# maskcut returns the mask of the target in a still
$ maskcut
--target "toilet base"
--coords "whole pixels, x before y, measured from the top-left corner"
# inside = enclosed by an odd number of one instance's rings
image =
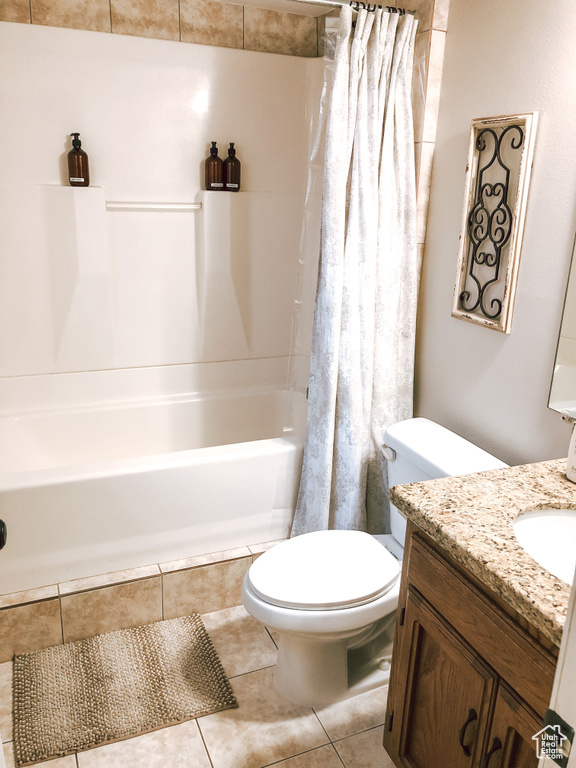
[[[324,636],[286,632],[281,634],[275,675],[275,686],[278,692],[293,703],[309,706],[324,706],[374,689],[387,684],[389,679],[389,666],[395,622],[395,611],[377,623],[366,628],[365,633],[359,635],[358,631],[340,633],[327,640]]]

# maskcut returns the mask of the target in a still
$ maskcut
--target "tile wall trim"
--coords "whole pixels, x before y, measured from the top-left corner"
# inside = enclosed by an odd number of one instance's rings
[[[264,552],[276,545],[280,541],[271,541],[177,561],[186,564],[181,568],[175,568],[175,562],[158,564],[76,580],[0,596],[0,663],[10,661],[14,654],[33,652],[54,644],[55,640],[60,644],[70,635],[73,626],[73,639],[80,639],[78,624],[85,621],[86,637],[99,632],[91,632],[90,628],[95,627],[100,631],[109,631],[145,623],[141,620],[151,596],[156,593],[156,583],[159,589],[160,612],[157,605],[151,606],[148,621],[164,619],[164,599],[169,586],[164,583],[165,578],[193,573],[198,576],[204,593],[200,598],[201,602],[210,599],[209,577],[216,566],[225,572],[227,567],[234,568],[235,582],[232,591],[226,594],[227,607],[241,604],[240,579],[251,563]],[[47,615],[43,607],[48,603],[58,604],[51,617],[53,626],[46,628]],[[132,623],[126,611],[127,605],[133,607],[133,615],[139,617],[138,623]],[[91,611],[105,612],[105,616],[90,615]],[[26,609],[26,621],[20,620],[22,609]],[[189,613],[189,606],[184,606],[181,615]],[[41,637],[45,637],[49,640],[43,645]],[[200,561],[190,566],[191,561]],[[221,610],[218,606],[210,610]]]
[[[151,5],[146,15],[140,15],[131,0],[93,0],[87,13],[85,0],[4,0],[0,5],[0,21],[24,23],[144,37],[312,58],[318,58],[323,27],[316,17],[295,13],[275,11],[215,0],[200,2],[196,0],[161,0]]]

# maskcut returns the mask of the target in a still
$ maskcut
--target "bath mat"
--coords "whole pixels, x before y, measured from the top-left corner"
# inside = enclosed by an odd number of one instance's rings
[[[120,630],[14,657],[13,670],[13,734],[15,766],[24,766],[92,748],[239,705],[200,616],[195,614],[130,629]]]

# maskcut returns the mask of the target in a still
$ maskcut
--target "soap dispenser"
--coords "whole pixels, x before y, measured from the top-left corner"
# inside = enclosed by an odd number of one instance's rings
[[[223,162],[218,155],[217,142],[211,141],[210,155],[205,162],[205,186],[206,190],[223,190],[224,186],[223,179]]]
[[[79,138],[80,133],[73,133],[69,135],[73,138],[73,147],[69,152],[67,157],[68,161],[69,180],[70,186],[89,186],[89,174],[88,157],[85,151],[81,149],[81,142]]]
[[[230,143],[230,146],[228,150],[228,156],[224,162],[224,187],[226,190],[236,192],[240,190],[241,168],[241,164],[236,155],[236,151],[234,147],[234,143]]]

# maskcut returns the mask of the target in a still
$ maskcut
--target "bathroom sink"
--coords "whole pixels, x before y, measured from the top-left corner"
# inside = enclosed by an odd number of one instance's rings
[[[543,567],[555,576],[570,584],[573,582],[576,563],[576,509],[563,509],[552,508],[531,510],[520,514],[513,523],[514,532],[518,541],[525,550],[529,554]]]

